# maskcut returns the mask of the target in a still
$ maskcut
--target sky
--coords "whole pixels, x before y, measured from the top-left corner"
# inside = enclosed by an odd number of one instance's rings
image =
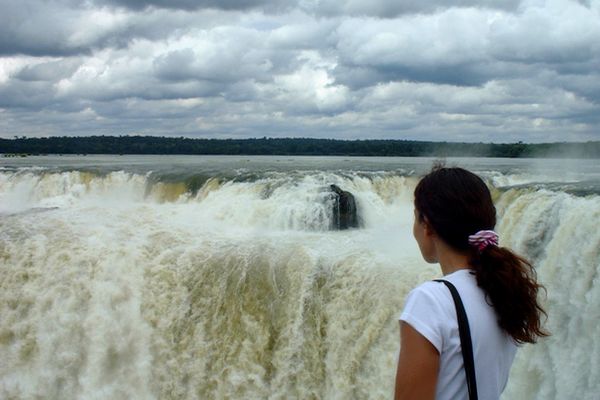
[[[0,137],[28,136],[149,135],[213,138],[302,137],[346,139],[395,139],[482,142],[544,142],[600,140],[600,0],[423,0],[417,1],[357,0],[0,0]]]

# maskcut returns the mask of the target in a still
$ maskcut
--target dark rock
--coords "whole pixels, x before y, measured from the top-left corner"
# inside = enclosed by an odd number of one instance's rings
[[[356,203],[353,194],[347,191],[345,191],[336,185],[332,184],[330,187],[334,196],[332,229],[343,230],[351,228],[355,228],[359,226],[356,208]]]

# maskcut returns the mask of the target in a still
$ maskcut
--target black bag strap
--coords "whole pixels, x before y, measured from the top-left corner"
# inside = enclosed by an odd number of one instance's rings
[[[457,316],[460,339],[465,372],[466,374],[467,387],[470,400],[478,400],[476,381],[472,341],[471,338],[469,324],[465,309],[459,294],[455,286],[448,281],[440,279],[434,281],[444,283],[451,292],[455,305]]]

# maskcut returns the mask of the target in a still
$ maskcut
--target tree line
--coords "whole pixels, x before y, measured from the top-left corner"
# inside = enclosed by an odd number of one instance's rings
[[[71,137],[64,136],[39,138],[16,137],[12,139],[0,139],[0,152],[6,155],[47,154],[177,154],[200,155],[306,155],[357,156],[406,156],[457,157],[511,157],[600,158],[600,141],[574,143],[570,142],[534,144],[522,143],[467,143],[400,140],[349,140],[302,138],[211,139],[176,137],[134,136],[105,136]]]

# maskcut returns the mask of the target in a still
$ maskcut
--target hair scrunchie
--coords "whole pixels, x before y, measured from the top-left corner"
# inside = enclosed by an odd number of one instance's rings
[[[498,246],[498,240],[499,236],[495,231],[491,230],[481,230],[472,235],[468,236],[468,243],[472,246],[476,247],[480,253],[488,246],[493,245]]]

